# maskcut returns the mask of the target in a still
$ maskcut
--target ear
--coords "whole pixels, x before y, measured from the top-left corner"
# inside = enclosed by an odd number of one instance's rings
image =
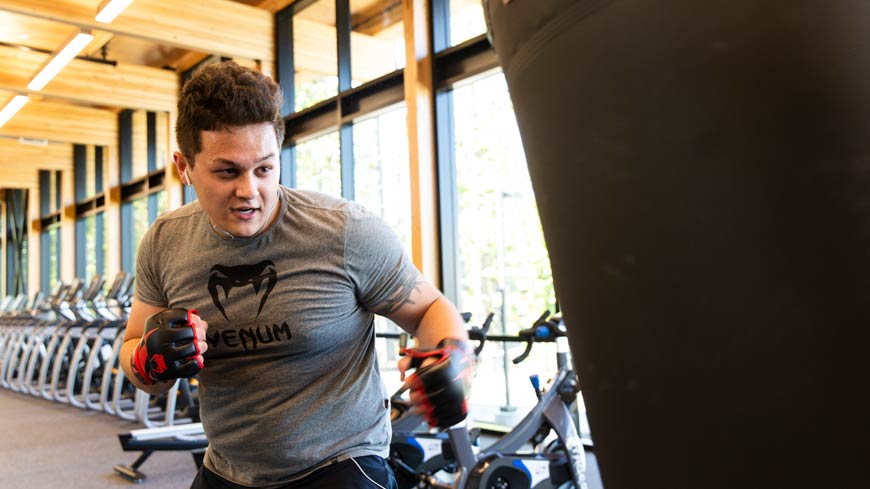
[[[182,182],[186,187],[192,185],[188,171],[190,166],[188,161],[180,152],[176,151],[173,154],[173,159],[177,169],[180,178]]]

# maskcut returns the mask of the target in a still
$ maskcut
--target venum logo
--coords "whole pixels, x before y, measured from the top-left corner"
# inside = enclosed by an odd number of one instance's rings
[[[237,349],[241,347],[246,351],[255,350],[261,345],[265,345],[274,342],[278,342],[289,341],[293,336],[288,323],[284,322],[282,324],[260,325],[253,327],[234,329],[226,329],[221,331],[207,332],[206,337],[210,348],[216,348],[223,344],[228,348]]]
[[[208,284],[208,289],[214,304],[225,318],[229,321],[224,304],[229,298],[231,290],[242,287],[252,286],[255,294],[259,295],[265,281],[265,288],[262,294],[257,312],[258,317],[277,281],[277,273],[273,262],[266,260],[254,265],[244,265],[232,266],[216,265],[211,268]],[[223,298],[219,295],[218,288],[223,289]]]

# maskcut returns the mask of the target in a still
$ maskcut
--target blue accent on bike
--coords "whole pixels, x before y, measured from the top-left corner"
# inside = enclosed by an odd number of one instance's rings
[[[548,337],[550,333],[549,328],[546,326],[539,326],[535,329],[535,333],[536,337],[543,339]]]
[[[407,443],[413,446],[418,449],[420,453],[424,453],[423,447],[420,445],[416,438],[417,437],[409,436],[410,437],[406,438]]]
[[[538,374],[534,374],[529,377],[531,383],[535,390],[536,391],[540,390],[540,382]]]
[[[529,479],[530,480],[532,480],[532,476],[530,472],[524,463],[519,459],[515,459],[512,463],[513,466],[525,472]]]

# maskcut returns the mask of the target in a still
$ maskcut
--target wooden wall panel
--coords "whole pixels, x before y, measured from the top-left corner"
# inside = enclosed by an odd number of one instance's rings
[[[12,170],[4,169],[3,175],[0,179],[0,187],[11,189],[19,189],[23,188],[34,189],[38,189],[38,170],[30,168],[21,168],[23,169]]]
[[[5,181],[9,173],[17,169],[25,169],[29,170],[38,169],[63,170],[72,169],[72,145],[68,143],[50,143],[44,146],[37,146],[21,143],[14,139],[0,138],[0,177],[0,182]]]

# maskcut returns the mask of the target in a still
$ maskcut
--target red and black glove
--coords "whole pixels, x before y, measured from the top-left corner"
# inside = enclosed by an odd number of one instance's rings
[[[146,319],[142,338],[131,356],[131,368],[137,379],[145,385],[152,385],[158,382],[193,376],[204,367],[201,360],[197,334],[190,315],[198,314],[197,310],[170,309],[154,314]]]
[[[433,427],[446,428],[464,420],[467,416],[466,389],[471,377],[472,365],[471,351],[466,341],[449,338],[441,341],[435,350],[403,349],[402,353],[411,357],[411,368],[417,369],[409,379],[411,389],[421,394],[422,400],[421,406],[425,412],[428,424]],[[435,358],[436,362],[422,367],[424,359]]]

